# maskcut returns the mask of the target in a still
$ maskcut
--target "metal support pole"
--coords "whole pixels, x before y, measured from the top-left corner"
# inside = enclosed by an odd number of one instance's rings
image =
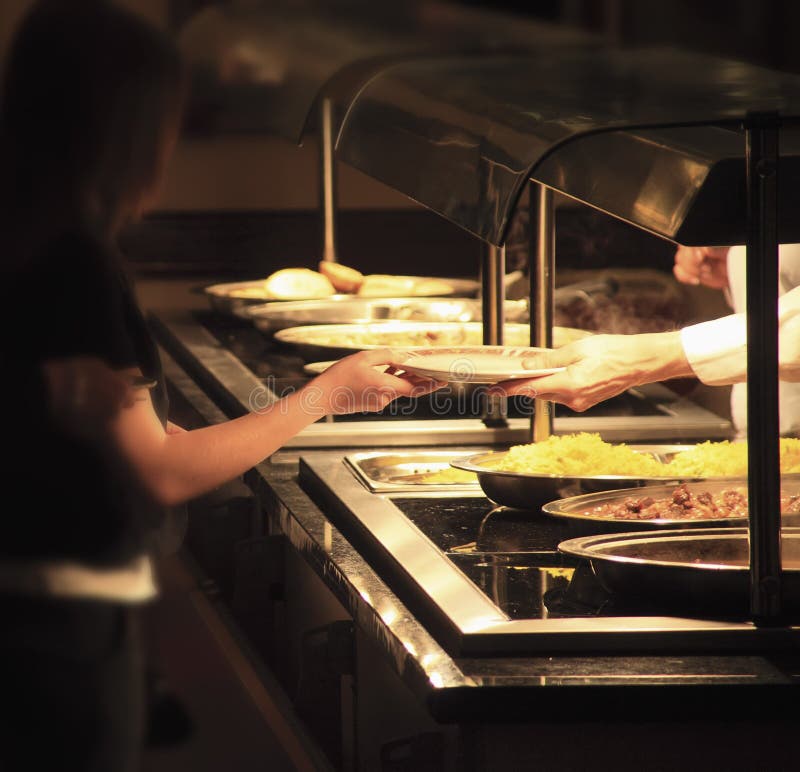
[[[504,317],[504,311],[505,247],[487,244],[483,255],[481,275],[482,288],[483,345],[503,345]]]
[[[530,227],[531,239],[529,257],[530,295],[530,345],[536,347],[552,348],[552,331],[554,311],[555,232],[555,212],[553,191],[540,183],[531,182],[530,193]],[[534,402],[534,411],[531,421],[531,438],[534,443],[547,439],[553,432],[553,404],[537,398]]]
[[[746,122],[747,204],[747,238],[746,271],[747,292],[748,452],[749,545],[750,551],[751,611],[754,622],[761,625],[778,624],[781,611],[781,574],[778,368],[778,235],[777,228],[778,114],[752,114]]]
[[[337,262],[336,227],[335,217],[336,211],[336,169],[334,153],[334,141],[335,131],[334,111],[332,101],[328,98],[322,98],[320,105],[320,124],[319,133],[320,155],[320,190],[321,206],[323,217],[323,234],[322,259],[326,261]]]
[[[483,345],[503,345],[504,337],[505,283],[505,265],[506,259],[505,246],[496,246],[487,244],[483,254],[481,271],[482,297]],[[506,427],[507,401],[503,397],[487,396],[483,421],[490,427]]]

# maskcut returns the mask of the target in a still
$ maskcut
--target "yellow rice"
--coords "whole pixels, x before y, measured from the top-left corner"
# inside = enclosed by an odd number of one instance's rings
[[[616,475],[643,477],[692,477],[741,476],[747,473],[747,442],[704,442],[689,450],[677,453],[670,462],[664,463],[650,455],[637,452],[625,444],[613,444],[603,441],[598,434],[579,433],[570,435],[552,436],[542,442],[512,447],[498,464],[492,466],[499,470],[525,474],[550,475],[569,477]],[[780,462],[782,473],[800,473],[800,439],[782,438],[780,442]]]

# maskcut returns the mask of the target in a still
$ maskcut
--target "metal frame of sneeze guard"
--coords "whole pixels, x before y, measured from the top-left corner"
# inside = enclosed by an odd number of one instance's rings
[[[531,328],[531,345],[546,345],[551,325],[554,215],[551,190],[556,190],[670,240],[691,245],[747,243],[749,418],[749,450],[751,612],[756,625],[781,624],[781,585],[777,381],[777,306],[778,232],[784,242],[800,241],[800,218],[790,216],[800,208],[800,155],[796,139],[787,139],[785,153],[778,150],[779,127],[800,114],[800,77],[738,63],[670,49],[601,51],[580,47],[545,49],[523,57],[417,62],[390,67],[370,82],[353,103],[341,127],[337,150],[341,158],[495,245],[501,246],[522,190],[529,180],[536,184],[531,193],[535,227],[531,253],[531,308],[542,307]],[[532,433],[536,441],[549,435],[551,423],[533,418]]]
[[[619,50],[589,45],[545,45],[524,54],[414,60],[386,67],[361,89],[343,118],[337,142],[337,157],[415,200],[491,244],[502,245],[519,197],[530,179],[680,244],[743,244],[746,213],[742,123],[748,113],[800,114],[800,77],[731,61],[666,48]],[[783,241],[800,240],[800,223],[786,214],[780,224]],[[796,141],[783,159],[793,171],[800,163],[800,148]],[[782,199],[794,201],[800,193],[782,184]]]

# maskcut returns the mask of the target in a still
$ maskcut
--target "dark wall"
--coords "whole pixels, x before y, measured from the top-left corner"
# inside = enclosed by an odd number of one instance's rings
[[[795,0],[659,0],[655,3],[638,0],[547,0],[527,2],[523,0],[459,0],[459,4],[508,11],[521,15],[551,20],[607,34],[610,38],[624,45],[674,45],[789,71],[800,71],[800,49],[795,42],[800,23],[800,4]]]
[[[232,281],[265,277],[277,269],[291,266],[316,268],[320,256],[320,218],[317,212],[242,211],[204,212],[159,212],[127,230],[122,239],[123,249],[141,274],[215,275]],[[338,216],[340,261],[368,273],[388,273],[438,276],[477,277],[484,245],[476,238],[435,214],[425,211],[371,211],[345,210]],[[557,209],[556,248],[559,269],[579,268],[648,267],[670,272],[675,248],[663,240],[584,206]],[[514,224],[508,246],[508,271],[527,267],[528,241],[527,219],[523,211]]]

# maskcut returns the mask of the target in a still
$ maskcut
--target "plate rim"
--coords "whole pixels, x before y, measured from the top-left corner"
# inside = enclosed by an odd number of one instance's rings
[[[505,380],[511,380],[542,377],[564,371],[565,367],[540,368],[535,370],[517,370],[502,372],[482,371],[478,368],[470,378],[462,378],[442,377],[451,375],[450,371],[421,367],[408,360],[403,360],[399,365],[415,374],[451,383],[493,384]],[[409,358],[429,356],[440,356],[451,354],[456,356],[460,354],[466,357],[478,354],[495,354],[504,355],[507,350],[534,353],[554,351],[543,347],[531,347],[486,345],[484,346],[463,346],[415,348],[407,347],[412,352]]]

